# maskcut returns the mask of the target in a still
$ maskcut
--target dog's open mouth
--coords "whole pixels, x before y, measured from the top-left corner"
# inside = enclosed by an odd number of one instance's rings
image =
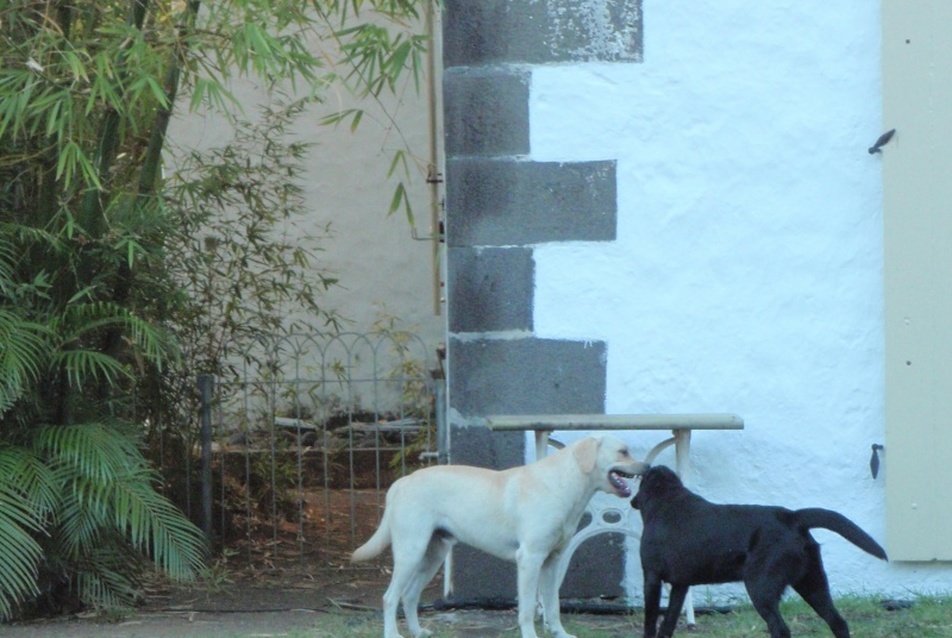
[[[615,469],[609,470],[608,479],[614,490],[615,494],[621,497],[626,498],[631,496],[631,489],[625,479],[630,479],[634,478],[634,475]]]

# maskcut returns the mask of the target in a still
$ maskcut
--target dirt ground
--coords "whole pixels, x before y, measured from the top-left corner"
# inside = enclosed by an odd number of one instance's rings
[[[379,519],[380,497],[373,490],[333,491],[310,494],[304,499],[307,545],[303,552],[297,540],[298,526],[290,523],[278,531],[278,541],[269,527],[263,527],[253,539],[229,543],[231,561],[207,579],[201,588],[182,588],[160,583],[147,588],[145,604],[132,614],[107,623],[100,617],[80,615],[0,626],[0,638],[209,638],[217,636],[275,637],[320,626],[324,615],[342,610],[354,613],[355,618],[371,618],[382,623],[381,598],[389,579],[389,553],[379,565],[362,569],[345,568],[352,547],[351,528],[353,524],[357,539],[370,537]],[[515,610],[461,610],[425,604],[442,599],[442,577],[440,573],[423,594],[422,621],[435,627],[453,626],[459,638],[494,638],[504,633],[518,637]],[[592,622],[610,622],[610,616],[591,616]]]
[[[389,581],[389,553],[378,565],[360,569],[327,567],[331,565],[345,565],[348,551],[335,551],[329,560],[318,561],[313,555],[295,556],[296,544],[289,539],[281,552],[274,552],[274,542],[263,542],[252,550],[254,567],[222,570],[207,578],[201,587],[185,588],[162,583],[146,587],[146,603],[129,615],[111,621],[91,614],[0,625],[0,638],[258,638],[287,636],[290,631],[309,636],[309,631],[320,627],[330,613],[352,612],[355,622],[379,622],[382,636],[381,599]],[[502,635],[518,636],[515,609],[454,609],[442,602],[442,573],[424,591],[420,618],[424,625],[436,628],[452,627],[456,638],[496,638]],[[608,617],[594,616],[593,622],[605,622]],[[274,554],[284,554],[284,560],[276,559]]]
[[[319,627],[328,613],[346,611],[354,614],[355,619],[372,618],[371,622],[380,622],[380,597],[386,586],[388,575],[381,572],[349,572],[291,582],[287,577],[277,580],[244,579],[210,589],[159,588],[151,593],[146,604],[132,614],[112,622],[106,622],[102,618],[77,616],[0,626],[0,638],[203,638],[240,636],[260,638],[285,636],[292,631],[302,632]],[[502,635],[518,636],[515,610],[463,610],[442,608],[439,604],[442,586],[438,579],[424,592],[421,619],[425,626],[455,628],[453,633],[460,638],[495,638]],[[595,624],[619,623],[617,616],[585,616],[587,622]],[[427,605],[425,601],[437,601],[437,606]]]
[[[285,574],[254,578],[243,575],[229,577],[230,581],[208,585],[202,589],[165,586],[152,588],[145,604],[130,615],[111,622],[89,615],[35,621],[0,627],[0,636],[14,638],[167,638],[209,637],[224,635],[279,636],[293,629],[309,629],[319,624],[322,615],[335,610],[351,610],[357,613],[371,613],[380,607],[379,598],[385,585],[385,575],[372,572],[350,572],[338,574],[323,574],[319,577],[299,578]]]

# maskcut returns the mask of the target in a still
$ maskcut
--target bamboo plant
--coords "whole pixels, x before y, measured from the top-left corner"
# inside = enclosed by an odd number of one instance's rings
[[[427,0],[9,0],[0,6],[0,619],[14,617],[42,598],[70,599],[92,607],[131,604],[139,595],[139,577],[150,564],[179,579],[193,578],[206,556],[207,540],[158,490],[161,481],[144,455],[142,414],[149,411],[131,401],[138,387],[170,371],[191,374],[176,323],[189,293],[170,246],[192,222],[170,206],[170,184],[163,175],[170,119],[175,112],[215,112],[236,123],[246,115],[229,89],[234,78],[250,77],[314,100],[331,86],[345,87],[370,100],[393,88],[403,75],[417,76],[427,39],[414,31]],[[359,124],[359,109],[340,116]]]

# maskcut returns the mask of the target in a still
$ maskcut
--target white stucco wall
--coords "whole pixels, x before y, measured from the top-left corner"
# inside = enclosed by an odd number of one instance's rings
[[[418,237],[430,235],[430,188],[425,182],[429,143],[429,111],[425,82],[417,93],[409,78],[398,96],[383,95],[380,102],[357,100],[340,90],[327,92],[325,104],[308,107],[291,128],[288,138],[311,146],[303,160],[302,193],[306,208],[292,230],[301,244],[313,252],[312,271],[338,279],[340,283],[321,293],[318,303],[342,317],[341,331],[370,334],[380,318],[396,317],[395,328],[416,334],[428,348],[426,366],[436,366],[436,347],[445,340],[445,314],[434,310],[432,243],[413,239],[410,224],[403,210],[387,215],[396,184],[403,178],[411,201]],[[170,154],[167,171],[175,170],[175,154],[223,146],[232,140],[232,127],[220,116],[188,112],[183,100],[170,128]],[[244,80],[232,87],[247,119],[256,119],[259,105],[276,107],[289,98],[273,95],[256,81]],[[322,118],[350,106],[364,108],[368,114],[354,132],[347,122],[339,126],[321,125]],[[393,151],[403,149],[415,156],[411,178],[387,177]]]
[[[618,241],[537,245],[534,327],[538,337],[607,342],[607,413],[735,412],[746,420],[743,432],[699,432],[694,435],[692,485],[712,501],[829,507],[845,513],[885,545],[884,466],[877,480],[869,475],[870,444],[884,442],[884,416],[881,159],[866,152],[881,132],[879,3],[862,0],[752,3],[739,0],[646,0],[644,4],[644,64],[553,65],[533,69],[530,94],[531,158],[538,161],[618,160]],[[816,530],[834,591],[898,595],[952,590],[952,564],[882,563],[830,532]],[[640,600],[641,576],[634,543],[629,549],[627,590]],[[642,454],[668,433],[626,435]],[[694,602],[730,595],[731,588],[700,588]]]

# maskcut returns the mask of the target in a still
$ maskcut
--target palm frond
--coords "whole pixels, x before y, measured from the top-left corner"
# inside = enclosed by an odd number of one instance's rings
[[[38,521],[46,518],[55,506],[59,498],[56,477],[49,467],[28,449],[0,444],[0,476],[4,477],[4,482],[0,486],[22,502],[28,502],[32,513]],[[30,526],[35,530],[39,526]]]
[[[58,510],[53,533],[55,537],[55,553],[68,563],[78,566],[91,548],[99,547],[103,542],[103,535],[108,532],[111,512],[110,504],[105,496],[106,488],[100,483],[84,478],[74,478],[64,492],[64,497]]]
[[[21,395],[26,385],[39,376],[40,362],[44,361],[48,352],[48,345],[45,328],[38,324],[26,320],[16,313],[6,308],[0,308],[0,380],[0,415],[10,408]]]
[[[126,577],[121,569],[111,569],[107,566],[101,566],[94,561],[88,561],[77,575],[75,579],[77,595],[83,600],[100,609],[114,609],[132,606],[139,593],[132,582]]]
[[[171,502],[154,490],[157,476],[141,454],[134,438],[117,427],[104,424],[90,423],[67,427],[47,427],[39,429],[35,438],[37,451],[48,459],[61,483],[61,497],[56,520],[57,548],[68,562],[79,563],[88,560],[92,551],[103,546],[109,538],[121,537],[129,547],[148,559],[175,580],[190,580],[204,562],[207,549],[205,536]],[[79,593],[86,599],[105,604],[114,597],[125,600],[129,581],[122,565],[115,574],[108,567],[108,561],[99,560],[90,574],[86,574],[88,587]],[[111,585],[115,585],[107,596],[103,591]]]
[[[101,543],[85,552],[77,564],[77,573],[75,578],[76,592],[81,599],[98,608],[114,608],[131,606],[141,594],[136,587],[136,576],[141,570],[130,569],[130,565],[136,565],[143,562],[142,557],[134,555],[128,546],[115,533],[105,536]]]
[[[49,510],[54,497],[47,477],[34,457],[24,450],[8,446],[0,447],[0,475],[5,478],[0,484],[0,619],[8,618],[17,604],[36,593],[37,567],[42,556],[42,549],[30,533],[41,531],[44,516]]]
[[[22,512],[7,498],[8,494],[0,492],[0,620],[8,618],[17,604],[38,592],[36,581],[37,575],[37,566],[43,554],[41,547],[25,530],[21,523],[23,519]]]
[[[99,423],[89,423],[70,426],[49,426],[38,428],[33,442],[38,455],[48,459],[53,468],[60,474],[60,479],[88,478],[97,483],[106,483],[126,478],[131,471],[127,464],[131,461],[142,467],[147,462],[141,457],[133,439],[115,429]]]
[[[72,388],[81,389],[89,382],[104,380],[111,386],[115,385],[119,378],[131,378],[131,372],[115,358],[95,350],[83,349],[65,349],[60,351],[52,358],[53,369],[61,369],[66,371],[67,377]]]
[[[160,369],[166,360],[174,355],[174,348],[168,335],[156,325],[138,317],[125,307],[109,302],[95,301],[86,303],[74,303],[66,307],[61,316],[54,320],[53,328],[60,336],[64,344],[78,342],[103,330],[110,329],[119,329],[125,334],[129,341],[137,347],[145,357]]]
[[[124,531],[134,547],[150,557],[170,578],[182,581],[191,580],[204,561],[207,550],[207,543],[203,533],[196,527],[169,501],[153,489],[147,480],[118,482],[112,495],[114,506],[115,524],[118,529]]]

